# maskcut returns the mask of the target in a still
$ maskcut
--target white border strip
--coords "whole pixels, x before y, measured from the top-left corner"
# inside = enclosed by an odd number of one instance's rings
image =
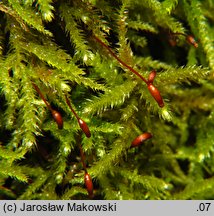
[[[138,200],[134,201],[118,201],[110,200],[112,201],[94,200],[73,200],[69,201],[43,200],[19,200],[21,201],[13,200],[0,200],[0,215],[3,216],[17,215],[24,216],[60,216],[58,215],[69,216],[73,215],[77,216],[100,215],[104,216],[108,215],[113,216],[139,216],[157,216],[161,215],[166,216],[209,216],[214,215],[214,200],[192,200],[184,201],[180,200],[174,201],[168,201],[164,200],[160,201],[142,201]]]

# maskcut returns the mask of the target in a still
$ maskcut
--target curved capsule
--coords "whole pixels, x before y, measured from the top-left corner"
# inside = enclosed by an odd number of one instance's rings
[[[164,103],[159,91],[153,84],[149,83],[147,86],[150,93],[156,101],[161,108],[164,107]]]
[[[148,83],[152,84],[156,76],[156,71],[154,70],[152,70],[149,75],[148,79]]]
[[[192,35],[187,35],[186,37],[186,41],[192,45],[196,48],[198,47],[198,44],[195,39]]]
[[[80,118],[79,117],[78,122],[80,127],[85,134],[87,138],[90,138],[91,136],[90,130],[88,126],[85,121],[84,121]]]
[[[62,129],[63,127],[63,119],[61,115],[58,111],[54,110],[51,110],[52,115],[54,119],[57,124],[59,129]]]
[[[88,192],[90,198],[93,198],[93,185],[92,180],[90,176],[87,172],[85,172],[84,179],[85,185]]]
[[[145,133],[144,133],[135,138],[132,142],[131,147],[132,149],[132,147],[136,147],[140,145],[145,141],[151,138],[152,138],[152,134],[147,132]]]

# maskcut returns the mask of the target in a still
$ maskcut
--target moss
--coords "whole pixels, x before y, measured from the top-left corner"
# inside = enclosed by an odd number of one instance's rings
[[[208,0],[202,1],[152,0],[141,1],[137,0],[100,1],[90,0],[81,1],[73,0],[27,0],[5,0],[0,2],[0,117],[0,199],[92,199],[92,188],[90,180],[84,182],[84,175],[92,177],[94,199],[214,199],[214,194],[212,189],[214,182],[214,141],[213,128],[214,124],[213,75],[214,66],[213,59],[213,3]],[[140,135],[147,132],[152,134],[152,138],[146,139],[135,148],[130,148],[133,140]],[[59,115],[63,118],[63,128],[59,129],[62,125]]]

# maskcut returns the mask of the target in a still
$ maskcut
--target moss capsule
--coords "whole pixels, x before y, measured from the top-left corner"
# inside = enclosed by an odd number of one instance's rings
[[[195,39],[192,35],[186,35],[188,34],[181,33],[175,32],[177,33],[170,33],[170,37],[173,38],[175,37],[173,36],[180,35],[181,35],[185,37],[187,42],[192,45],[196,48],[198,47],[198,44]]]
[[[84,121],[80,118],[79,117],[78,122],[80,127],[85,134],[87,138],[90,138],[91,136],[91,134],[88,126],[85,121]]]
[[[195,39],[192,35],[187,35],[186,37],[186,41],[190,44],[194,46],[196,49],[198,46],[198,44]]]
[[[57,124],[59,129],[62,129],[63,127],[63,119],[61,115],[58,111],[54,110],[51,110],[52,115],[54,119]]]
[[[93,198],[93,184],[92,180],[90,176],[87,172],[85,172],[84,179],[85,185],[88,192],[90,198]]]
[[[154,70],[152,70],[149,75],[148,79],[148,83],[152,84],[156,76],[156,71]]]
[[[152,134],[147,132],[145,133],[144,133],[135,138],[132,142],[131,147],[136,147],[140,145],[145,141],[151,138],[152,136]]]
[[[147,86],[150,93],[156,101],[161,108],[164,107],[164,103],[159,91],[153,84],[149,83]]]

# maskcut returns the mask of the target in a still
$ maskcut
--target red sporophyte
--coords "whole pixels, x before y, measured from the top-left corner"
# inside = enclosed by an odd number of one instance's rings
[[[91,136],[90,130],[88,126],[85,121],[80,118],[77,114],[76,112],[71,105],[70,101],[69,101],[67,96],[65,96],[66,100],[66,102],[72,112],[76,118],[80,127],[85,134],[87,138],[90,138]]]
[[[193,35],[190,35],[182,33],[176,33],[178,32],[174,33],[171,32],[170,35],[170,40],[171,38],[170,42],[170,44],[173,39],[176,45],[176,41],[175,37],[176,35],[180,35],[184,36],[187,42],[192,45],[196,48],[198,48],[198,44],[195,39]]]
[[[118,57],[117,56],[105,43],[101,41],[98,37],[94,36],[94,37],[98,43],[99,43],[108,50],[111,55],[122,65],[127,68],[133,73],[146,83],[147,83],[147,80],[138,72],[130,66],[128,65]]]
[[[85,170],[84,180],[86,188],[88,192],[89,197],[92,198],[93,198],[93,183],[91,178],[87,171],[87,169],[85,161],[85,157],[81,144],[79,144],[80,153],[81,161],[83,166],[84,172]]]
[[[88,126],[85,121],[80,118],[79,117],[78,122],[80,127],[85,134],[87,138],[90,138],[91,136],[91,134]]]
[[[87,173],[89,172],[85,172],[84,179],[85,185],[88,192],[89,197],[92,198],[93,198],[93,183],[91,178],[89,174]]]
[[[154,70],[153,69],[149,75],[148,81],[147,82],[147,86],[150,93],[156,101],[161,108],[164,107],[164,103],[161,95],[160,94],[159,90],[153,85],[153,81],[154,81],[156,75],[156,71]]]
[[[152,138],[152,134],[147,132],[146,132],[142,134],[137,137],[132,141],[131,148],[136,147],[140,145],[145,141],[151,138]]]
[[[52,109],[51,112],[54,119],[57,124],[59,129],[62,129],[63,127],[63,119],[61,115],[58,111]]]
[[[159,91],[153,84],[148,84],[147,86],[149,91],[158,104],[160,108],[164,107],[164,103]]]
[[[123,66],[127,68],[133,73],[137,76],[144,82],[146,83],[149,91],[156,101],[161,108],[164,106],[163,100],[160,94],[160,93],[156,87],[152,84],[154,79],[156,75],[156,74],[155,70],[153,73],[153,70],[150,74],[148,81],[138,72],[135,69],[128,65],[118,57],[117,56],[105,43],[98,38],[99,37],[94,36],[95,40],[99,43],[105,48],[106,48],[113,57]]]
[[[156,71],[154,70],[152,70],[149,75],[148,80],[147,82],[151,84],[152,84],[156,76]]]
[[[62,129],[63,127],[63,119],[60,113],[52,108],[45,98],[44,96],[38,87],[35,83],[32,83],[32,84],[34,88],[42,99],[48,108],[51,112],[53,118],[57,124],[59,129]]]
[[[196,48],[198,47],[198,44],[195,39],[192,35],[187,35],[186,38],[187,43],[188,42]]]

